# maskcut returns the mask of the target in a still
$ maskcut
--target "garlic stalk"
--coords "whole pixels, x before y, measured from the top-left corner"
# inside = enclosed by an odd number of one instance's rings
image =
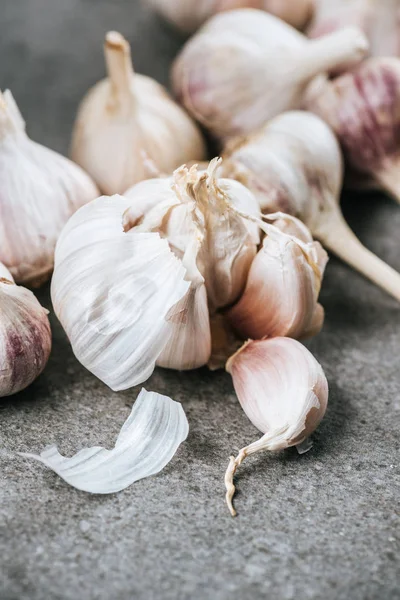
[[[243,9],[220,14],[209,20],[204,26],[185,46],[175,62],[173,69],[173,84],[175,93],[191,114],[216,136],[222,138],[249,133],[261,126],[269,119],[286,110],[300,106],[307,87],[316,76],[351,59],[360,60],[367,50],[367,42],[364,35],[356,29],[350,28],[311,41],[284,22],[264,12],[251,9]]]
[[[360,173],[366,174],[370,179],[400,202],[400,180],[398,172],[400,167],[399,153],[400,137],[398,125],[400,104],[400,60],[396,58],[371,58],[362,63],[358,68],[337,78],[331,82],[314,89],[308,98],[308,108],[319,115],[330,125],[340,141],[348,165]]]
[[[129,44],[118,32],[109,32],[106,36],[104,48],[108,76],[92,88],[85,97],[79,109],[72,137],[71,156],[79,164],[93,177],[104,194],[122,193],[130,186],[148,177],[148,158],[152,161],[160,171],[169,173],[186,161],[197,159],[201,160],[205,154],[205,147],[199,130],[182,108],[177,105],[162,86],[151,78],[134,73],[132,64]]]
[[[275,220],[274,226],[269,226],[261,248],[251,266],[245,290],[239,301],[228,311],[227,316],[233,327],[243,339],[261,339],[265,337],[284,336],[300,339],[313,336],[321,330],[324,319],[324,310],[318,302],[318,297],[327,260],[327,255],[318,242],[313,242],[311,235],[299,221],[287,215],[272,215]],[[306,237],[305,242],[295,235]]]
[[[0,261],[4,263],[18,283],[26,283],[32,286],[40,285],[48,278],[52,270],[54,249],[59,233],[68,219],[78,208],[98,196],[98,190],[92,181],[77,165],[55,152],[30,140],[25,131],[25,124],[11,92],[0,93],[0,176],[1,184],[0,207]]]
[[[10,272],[0,262],[0,397],[12,395],[27,387],[38,377],[45,367],[51,350],[51,332],[46,310],[41,306],[33,294],[28,290],[15,284]]]
[[[149,5],[156,10],[167,20],[185,33],[192,33],[202,25],[205,21],[218,12],[242,8],[251,8],[263,10],[272,14],[300,30],[304,29],[313,14],[314,0],[148,0]]]
[[[31,458],[43,463],[71,486],[77,489],[94,494],[106,494],[115,493],[124,489],[141,479],[160,472],[172,459],[181,443],[186,439],[189,429],[187,418],[181,405],[168,397],[142,389],[134,404],[130,415],[120,430],[115,446],[111,451],[98,446],[83,449],[70,458],[62,457],[55,445],[48,446],[38,455],[27,453],[19,453],[21,457]]]
[[[400,300],[400,275],[363,246],[346,223],[339,206],[343,174],[342,158],[337,140],[331,129],[317,116],[304,111],[291,111],[274,118],[256,134],[243,140],[235,140],[227,147],[221,169],[223,176],[236,178],[247,186],[257,198],[263,212],[283,211],[301,219],[313,234],[325,247],[390,294]],[[370,142],[366,134],[363,139],[359,138],[359,148],[362,153]],[[356,109],[348,117],[349,127],[354,127],[353,118],[357,120]]]
[[[333,4],[332,0],[317,0],[313,18],[308,29],[308,35],[314,38],[350,25],[355,26],[362,30],[366,35],[370,45],[370,56],[400,56],[400,33],[399,22],[400,0],[352,0],[336,0]]]
[[[227,505],[233,517],[237,514],[232,503],[235,490],[233,476],[246,457],[252,454],[263,451],[276,451],[300,444],[314,432],[325,414],[328,398],[328,384],[322,368],[313,356],[301,343],[289,338],[277,337],[265,340],[247,342],[228,362],[226,368],[232,376],[233,382],[240,404],[250,420],[264,435],[257,441],[241,449],[236,458],[232,456],[225,476]]]

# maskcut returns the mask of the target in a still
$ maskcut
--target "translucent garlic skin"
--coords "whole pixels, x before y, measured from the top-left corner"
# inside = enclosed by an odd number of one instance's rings
[[[8,396],[16,393],[27,387],[38,377],[45,367],[51,351],[51,332],[46,310],[39,303],[33,294],[28,290],[14,284],[11,273],[0,263],[0,397]]]
[[[319,74],[350,59],[361,60],[367,49],[367,41],[361,32],[352,28],[340,31],[320,39],[311,41],[281,20],[262,11],[251,9],[242,9],[219,14],[210,19],[187,43],[173,65],[172,79],[175,94],[191,114],[218,138],[225,139],[237,135],[247,134],[262,126],[268,120],[286,110],[300,107],[307,86]]]
[[[155,9],[166,19],[182,31],[186,33],[192,33],[199,27],[209,18],[218,12],[235,9],[244,8],[251,8],[263,10],[272,14],[298,29],[302,30],[308,23],[313,13],[314,5],[314,0],[147,0],[151,7]]]
[[[327,260],[327,255],[318,242],[313,242],[310,232],[305,243],[293,235],[299,230],[299,235],[305,236],[304,226],[296,220],[282,216],[274,226],[270,226],[260,249],[251,266],[245,290],[238,303],[227,312],[227,317],[238,334],[244,339],[261,339],[265,337],[284,336],[302,339],[316,335],[321,330],[324,319],[324,310],[318,302],[318,297]],[[285,233],[279,229],[282,222],[284,228],[291,233]]]
[[[328,399],[328,384],[322,368],[310,352],[299,342],[289,338],[277,337],[265,340],[251,341],[244,345],[227,363],[227,370],[232,375],[234,387],[241,405],[248,418],[261,432],[269,437],[264,440],[269,450],[277,450],[298,444],[311,435],[325,415]]]
[[[108,78],[95,85],[84,98],[79,109],[72,137],[71,154],[73,160],[85,169],[94,179],[104,194],[121,194],[137,182],[148,178],[145,156],[149,158],[161,172],[170,173],[182,164],[191,160],[201,160],[205,155],[205,148],[200,131],[183,109],[175,103],[163,86],[150,78],[133,72],[128,42],[119,33],[111,32],[106,36],[105,51],[108,69]]]
[[[367,174],[400,202],[400,189],[398,179],[400,136],[399,132],[400,82],[400,60],[396,58],[372,58],[365,61],[354,70],[341,76],[320,88],[308,101],[308,108],[324,119],[334,131],[340,141],[347,163],[358,172]]]
[[[36,286],[41,284],[49,277],[53,267],[53,255],[57,238],[68,219],[77,209],[97,196],[99,191],[89,177],[74,163],[55,152],[29,139],[25,131],[25,124],[10,91],[0,94],[0,178],[1,182],[0,201],[0,261],[6,265],[17,282]]]

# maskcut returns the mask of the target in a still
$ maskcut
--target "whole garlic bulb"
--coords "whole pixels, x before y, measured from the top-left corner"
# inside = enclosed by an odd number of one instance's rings
[[[245,290],[238,302],[228,311],[227,316],[231,324],[243,339],[261,339],[265,337],[287,336],[299,339],[313,336],[321,330],[324,319],[324,310],[318,302],[318,297],[327,260],[327,255],[318,242],[314,242],[310,233],[298,220],[282,214],[272,215],[275,226],[269,226],[261,248],[252,263]]]
[[[109,194],[122,193],[130,186],[148,177],[145,157],[150,158],[160,171],[169,173],[186,161],[202,159],[205,155],[205,147],[199,130],[182,108],[177,105],[168,94],[164,87],[151,78],[134,73],[131,59],[129,43],[118,32],[109,32],[106,36],[104,48],[108,77],[95,85],[84,98],[79,109],[72,137],[71,155],[74,161],[83,167],[94,179],[103,193]]]
[[[336,0],[333,4],[332,0],[317,0],[313,18],[308,29],[308,36],[317,37],[350,25],[356,26],[364,32],[368,39],[370,46],[369,52],[371,56],[400,56],[400,0],[352,0]]]
[[[39,303],[33,294],[28,290],[15,284],[10,272],[0,262],[0,397],[8,396],[16,393],[27,387],[38,377],[45,367],[51,351],[51,332],[46,310]]]
[[[215,173],[220,161],[213,160],[206,172],[198,173],[195,167],[190,170],[183,167],[177,170],[173,177],[141,182],[129,191],[129,197],[102,197],[87,205],[72,217],[63,231],[56,248],[52,293],[53,306],[71,342],[74,353],[81,363],[114,390],[126,389],[146,380],[151,374],[156,364],[174,369],[191,369],[207,364],[211,354],[210,310],[214,311],[221,303],[232,303],[244,289],[251,262],[256,253],[260,233],[252,220],[246,221],[235,207],[247,207],[249,213],[259,214],[258,203],[248,190],[235,181],[217,180]]]
[[[0,177],[1,183],[0,206],[0,259],[10,271],[16,281],[34,286],[40,285],[48,278],[52,270],[54,249],[59,234],[69,217],[80,207],[98,195],[98,190],[89,177],[77,165],[55,152],[30,140],[25,131],[25,124],[11,93],[7,89],[0,97]]]
[[[340,31],[316,40],[310,40],[279,19],[262,11],[250,9],[228,11],[211,18],[195,36],[189,40],[176,60],[173,69],[173,85],[176,94],[188,111],[217,137],[226,138],[251,132],[261,126],[269,119],[286,110],[299,107],[309,83],[319,74],[351,59],[362,59],[367,49],[367,41],[361,32],[353,28]]]
[[[224,160],[221,168],[223,176],[238,179],[254,193],[263,212],[268,213],[276,211],[286,212],[302,220],[318,240],[328,249],[394,297],[400,300],[400,275],[363,246],[346,223],[339,206],[343,175],[342,157],[337,139],[328,125],[320,118],[306,111],[289,111],[270,121],[257,134],[243,140],[233,140],[224,153]],[[355,108],[348,117],[349,127],[354,128],[358,118]],[[359,142],[365,149],[372,141],[368,139],[366,134]],[[336,125],[333,117],[329,121],[328,112],[320,111],[332,125]],[[321,97],[319,108],[323,106],[323,97]],[[342,132],[347,144],[347,133]]]
[[[400,202],[400,186],[398,178],[400,138],[399,128],[400,90],[400,58],[371,58],[364,62],[351,72],[345,74],[313,91],[308,98],[308,108],[324,119],[334,131],[340,142],[348,165],[360,173],[362,173]]]
[[[226,369],[232,376],[233,382],[240,404],[250,420],[264,435],[257,441],[242,449],[236,458],[232,457],[225,477],[227,491],[226,500],[232,516],[237,515],[231,501],[235,491],[233,477],[237,469],[248,455],[266,450],[276,451],[300,444],[314,432],[325,414],[328,400],[328,384],[322,368],[310,352],[301,344],[295,340],[283,337],[270,338],[272,339],[248,342],[228,361]]]
[[[192,33],[208,19],[216,13],[229,10],[243,8],[251,8],[263,10],[272,14],[298,29],[302,30],[310,20],[313,13],[314,5],[314,0],[148,0],[148,3],[155,9],[165,18],[183,32],[188,33]]]

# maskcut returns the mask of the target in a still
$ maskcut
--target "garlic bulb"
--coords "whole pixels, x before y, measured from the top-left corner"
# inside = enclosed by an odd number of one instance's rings
[[[25,124],[11,93],[7,89],[0,97],[0,176],[1,184],[0,207],[0,261],[6,265],[16,281],[34,286],[39,285],[47,279],[53,267],[53,257],[54,249],[59,233],[68,219],[78,208],[98,195],[98,190],[88,176],[75,164],[53,151],[30,140],[25,131]]]
[[[222,305],[234,303],[244,289],[251,262],[256,253],[260,233],[254,222],[241,216],[237,207],[246,206],[253,215],[259,215],[258,203],[248,190],[235,181],[216,179],[216,171],[221,161],[213,160],[205,173],[182,167],[172,177],[142,182],[130,190],[129,197],[102,197],[84,207],[71,218],[63,231],[56,248],[52,295],[54,309],[69,337],[75,354],[82,364],[113,389],[126,389],[144,381],[150,376],[156,364],[174,369],[191,369],[207,364],[211,354],[211,337],[209,313]]]
[[[104,48],[108,77],[93,87],[85,97],[80,107],[73,133],[71,152],[72,159],[83,167],[95,180],[103,193],[109,194],[122,193],[130,186],[147,177],[147,165],[145,157],[150,158],[160,171],[169,173],[183,163],[190,160],[201,160],[205,154],[205,147],[199,130],[186,113],[175,103],[162,86],[150,78],[134,73],[131,60],[130,47],[127,41],[117,32],[109,32],[106,36]]]
[[[370,56],[400,56],[400,30],[399,26],[400,0],[352,0],[336,0],[333,4],[332,0],[317,0],[313,19],[308,30],[308,36],[317,37],[350,25],[355,26],[362,30],[367,37],[370,45]]]
[[[242,449],[235,459],[232,455],[225,479],[227,491],[226,500],[232,516],[237,515],[231,501],[235,492],[233,477],[237,469],[248,455],[266,450],[276,451],[300,444],[314,432],[325,414],[328,398],[328,384],[322,368],[313,356],[302,344],[290,338],[278,337],[265,340],[247,342],[228,362],[226,368],[232,376],[235,389],[242,408],[250,420],[264,435],[257,441]]]
[[[208,19],[215,14],[223,11],[241,8],[251,8],[263,10],[272,14],[300,30],[304,28],[310,20],[313,13],[314,5],[314,0],[148,0],[148,3],[166,19],[182,31],[186,33],[192,33]]]
[[[324,319],[324,310],[318,302],[318,297],[327,260],[327,255],[318,242],[313,242],[311,235],[297,219],[277,214],[274,226],[269,227],[260,249],[251,266],[245,290],[239,302],[226,314],[232,325],[242,338],[261,339],[265,337],[281,336],[304,338],[317,334],[321,330]],[[298,230],[300,236],[308,236],[305,242],[295,236]],[[288,232],[281,231],[280,226]]]
[[[0,397],[12,395],[27,387],[38,377],[43,370],[48,360],[51,348],[51,332],[46,310],[39,303],[33,294],[28,290],[15,284],[10,272],[0,262]]]
[[[400,137],[398,125],[400,104],[400,60],[396,58],[372,58],[367,60],[352,72],[345,74],[313,91],[308,98],[308,107],[314,112],[319,115],[331,126],[341,143],[345,158],[349,165],[357,171],[366,175],[400,202],[400,186],[398,172],[400,165],[398,153],[400,146]]]
[[[343,175],[342,158],[337,140],[331,129],[317,116],[304,111],[289,111],[270,121],[254,136],[241,140],[233,140],[224,153],[224,161],[221,168],[223,176],[236,178],[247,186],[255,195],[263,212],[283,211],[301,219],[313,234],[324,246],[396,298],[400,300],[400,275],[364,247],[347,225],[340,210],[339,204]],[[348,117],[350,129],[358,119],[355,108]],[[365,135],[359,143],[361,153],[370,142]]]
[[[216,136],[223,138],[252,132],[274,116],[286,110],[300,106],[305,91],[310,82],[319,74],[351,59],[361,59],[367,50],[367,42],[364,35],[358,30],[351,28],[311,41],[282,21],[264,12],[250,9],[232,11],[215,16],[187,43],[175,62],[173,70],[173,82],[175,93],[191,114]]]

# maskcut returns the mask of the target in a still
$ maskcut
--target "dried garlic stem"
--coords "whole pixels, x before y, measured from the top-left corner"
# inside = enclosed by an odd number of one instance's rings
[[[392,161],[388,164],[386,163],[383,169],[375,172],[374,175],[376,179],[385,191],[395,200],[400,204],[400,167],[399,163],[395,161]]]
[[[400,274],[395,270],[380,259],[365,247],[357,238],[340,214],[331,215],[329,222],[329,227],[322,233],[318,231],[318,236],[325,247],[376,284],[400,301]]]
[[[106,34],[104,47],[104,51],[108,75],[116,93],[122,96],[126,96],[131,91],[134,72],[132,64],[131,53],[129,44],[119,32],[111,31]]]

